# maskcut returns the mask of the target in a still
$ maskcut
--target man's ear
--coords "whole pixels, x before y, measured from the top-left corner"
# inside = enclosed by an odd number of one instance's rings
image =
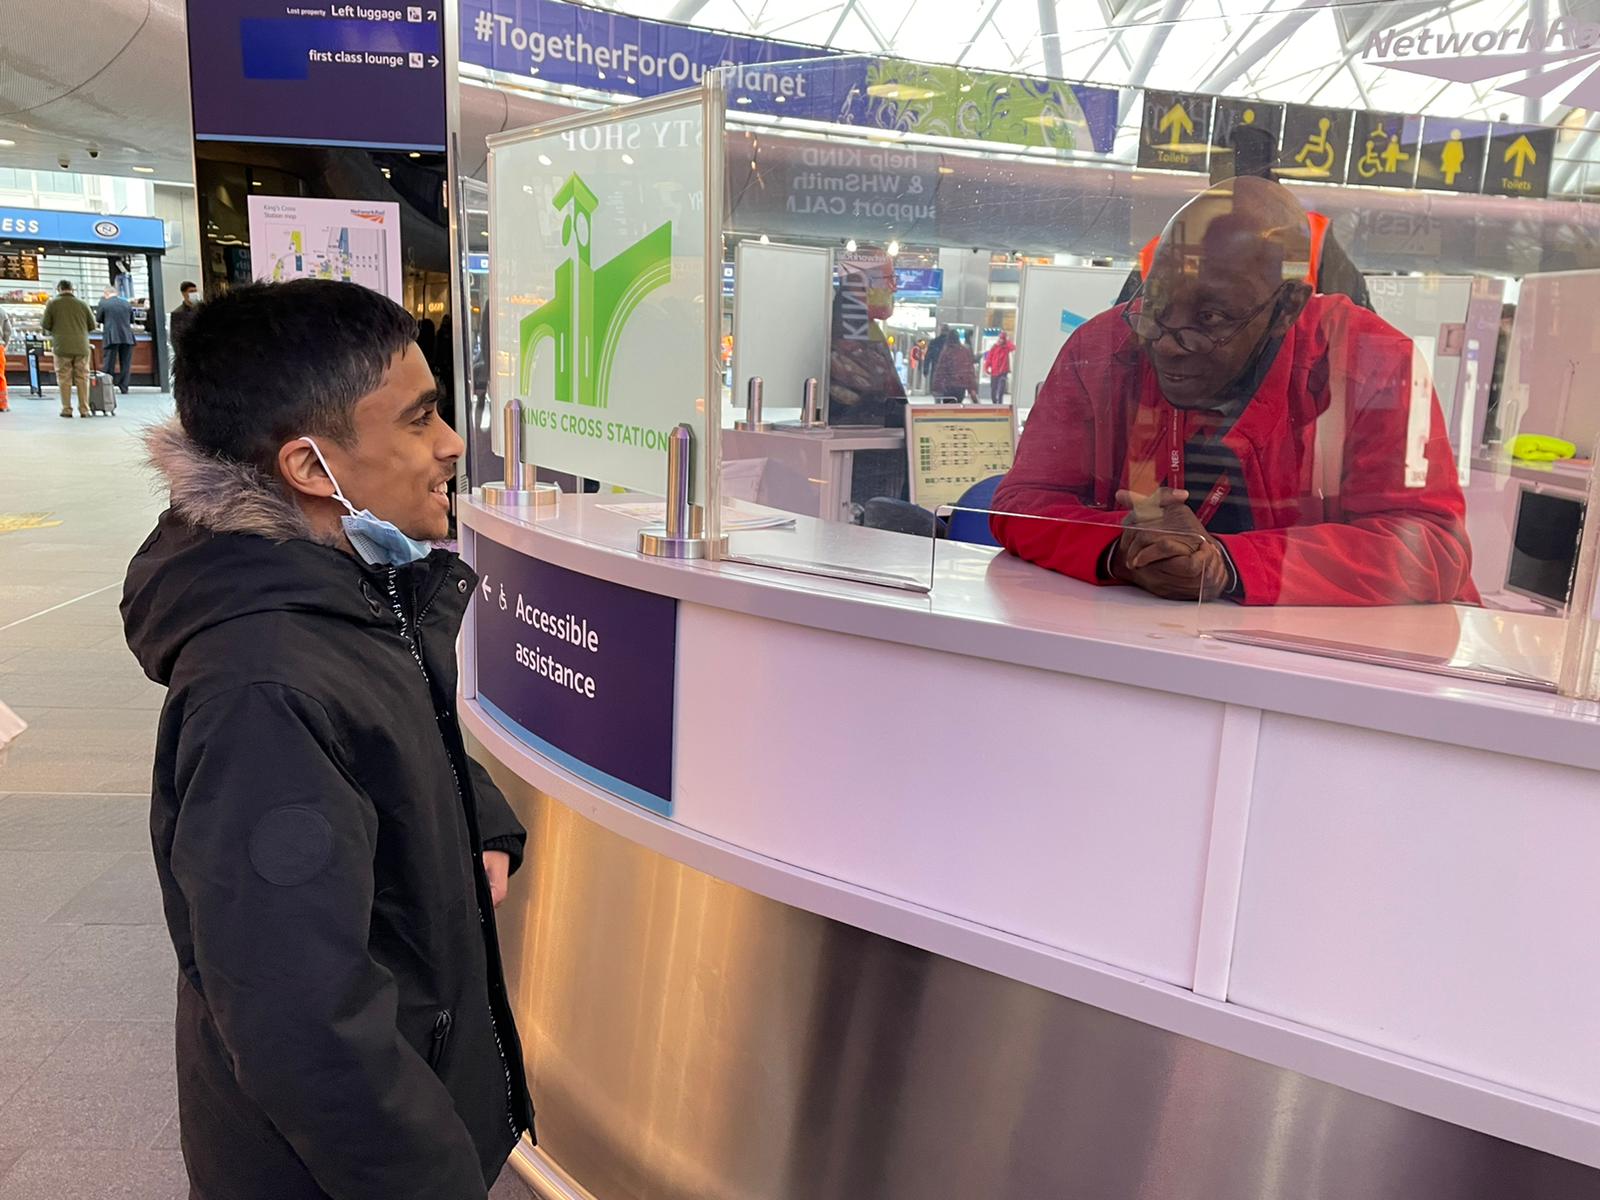
[[[1296,280],[1283,285],[1272,328],[1272,335],[1281,337],[1285,335],[1298,319],[1312,295],[1312,288],[1308,283]]]
[[[327,499],[333,497],[334,485],[310,444],[303,439],[296,439],[282,444],[277,456],[278,473],[292,491],[300,495]]]

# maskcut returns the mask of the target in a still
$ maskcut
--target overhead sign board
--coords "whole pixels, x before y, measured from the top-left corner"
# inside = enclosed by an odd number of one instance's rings
[[[1420,117],[1388,112],[1361,111],[1354,114],[1351,148],[1345,180],[1352,184],[1411,188],[1415,177],[1422,122]]]
[[[1424,118],[1418,153],[1417,188],[1470,193],[1478,193],[1483,179],[1490,125],[1486,122],[1428,116]]]
[[[1317,181],[1342,182],[1345,178],[1351,127],[1351,114],[1349,110],[1292,104],[1286,107],[1276,174],[1286,178]]]
[[[443,4],[437,0],[418,5],[394,2],[304,4],[282,0],[189,0],[187,22],[194,127],[196,139],[443,150],[446,132],[443,26]]]
[[[1494,124],[1490,138],[1482,190],[1485,194],[1540,198],[1548,196],[1556,132],[1553,128],[1532,126]]]
[[[1143,95],[1143,109],[1137,160],[1139,166],[1203,173],[1207,171],[1213,100],[1211,96],[1146,90]]]
[[[621,797],[668,816],[672,810],[677,601],[543,563],[479,535],[473,555],[480,582],[473,614],[478,703],[510,734],[569,771]]]
[[[1275,152],[1281,136],[1284,108],[1281,104],[1224,97],[1218,97],[1214,104],[1210,138],[1212,159],[1232,153],[1233,133],[1239,129],[1253,129],[1262,131]]]
[[[160,218],[113,216],[92,213],[12,208],[0,208],[0,242],[11,241],[41,245],[56,244],[94,246],[160,251],[165,249],[165,224]]]
[[[494,71],[626,96],[649,97],[698,85],[707,71],[725,70],[729,100],[736,110],[948,137],[1109,153],[1113,149],[1117,120],[1117,91],[1037,77],[975,71],[954,65],[933,65],[880,56],[854,55],[811,45],[731,34],[555,0],[464,0],[460,7],[461,61]]]

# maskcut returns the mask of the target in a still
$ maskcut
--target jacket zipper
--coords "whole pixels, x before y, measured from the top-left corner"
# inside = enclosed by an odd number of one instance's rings
[[[429,1066],[437,1071],[442,1060],[453,1022],[452,1014],[447,1010],[443,1010],[438,1013],[434,1023],[427,1061]]]
[[[432,705],[432,682],[420,650],[418,630],[414,630],[408,620],[399,594],[396,567],[387,568],[387,587],[392,609],[400,622],[401,633],[422,676]],[[514,1086],[492,1003],[486,998],[492,1031],[505,1082],[505,1113],[508,1126],[513,1138],[521,1136],[515,1113]],[[464,807],[466,802],[453,756],[449,751],[449,742],[441,727],[440,736],[444,741],[458,803]],[[475,901],[481,930],[486,938],[488,931],[487,922],[475,889]],[[418,623],[444,586],[442,582],[419,613]],[[444,714],[435,710],[436,724],[443,726]]]

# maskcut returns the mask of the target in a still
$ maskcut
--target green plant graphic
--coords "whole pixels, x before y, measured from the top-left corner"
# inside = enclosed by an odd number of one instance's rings
[[[539,346],[549,341],[555,354],[555,399],[560,402],[607,408],[612,366],[623,329],[630,315],[648,293],[671,280],[671,222],[666,222],[598,268],[591,266],[592,217],[599,200],[575,172],[567,179],[551,203],[563,215],[562,244],[569,247],[569,258],[555,270],[554,297],[520,322],[520,391],[527,396]]]
[[[1083,111],[1067,84],[972,71],[957,66],[936,66],[889,59],[876,62],[868,71],[869,123],[926,135],[987,140],[1062,149],[1075,148],[1079,131],[1087,126]]]

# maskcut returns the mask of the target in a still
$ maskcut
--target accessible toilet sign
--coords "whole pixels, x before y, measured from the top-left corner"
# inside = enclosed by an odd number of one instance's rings
[[[474,564],[480,578],[473,612],[478,702],[509,734],[571,773],[611,793],[663,815],[672,814],[677,601],[563,569],[478,536]]]

